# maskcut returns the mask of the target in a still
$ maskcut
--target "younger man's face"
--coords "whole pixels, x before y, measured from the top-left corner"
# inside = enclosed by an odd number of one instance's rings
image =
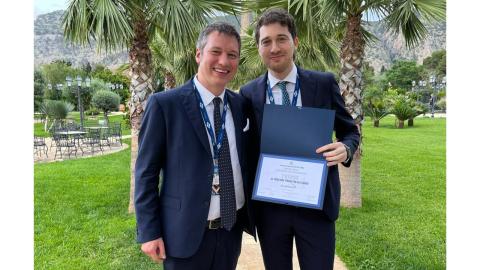
[[[283,26],[279,23],[274,23],[267,25],[260,26],[259,33],[258,49],[262,60],[268,69],[281,74],[288,70],[290,70],[294,62],[293,57],[295,50],[298,45],[298,38],[293,39],[289,31],[287,26]]]

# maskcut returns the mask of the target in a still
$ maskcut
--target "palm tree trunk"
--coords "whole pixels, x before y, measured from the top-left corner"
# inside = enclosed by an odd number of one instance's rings
[[[404,120],[398,120],[398,128],[404,128]]]
[[[246,31],[248,28],[251,22],[250,17],[250,12],[244,12],[246,13],[242,13],[241,17],[241,21],[240,34],[242,36],[246,35]]]
[[[130,198],[128,210],[130,214],[134,212],[134,199],[135,179],[134,175],[135,164],[138,152],[138,134],[140,129],[141,121],[147,99],[153,91],[153,84],[151,64],[152,58],[151,52],[148,46],[147,24],[143,16],[134,16],[139,19],[134,24],[134,31],[135,35],[129,51],[129,55],[131,82],[130,88],[131,94],[131,98],[129,102],[131,127],[131,167],[130,190]]]
[[[353,118],[358,127],[361,137],[361,124],[364,117],[361,100],[362,84],[362,67],[364,55],[365,43],[361,31],[361,13],[354,15],[348,15],[347,20],[347,26],[346,33],[341,46],[341,72],[339,85],[342,96],[345,102],[346,108]],[[339,166],[341,186],[342,186],[341,204],[350,207],[361,207],[361,172],[360,168],[361,158],[361,138],[360,143],[350,167]]]
[[[379,120],[377,119],[375,120],[374,121],[374,127],[379,127]]]
[[[176,79],[173,73],[169,71],[166,71],[164,75],[165,79],[164,86],[165,90],[167,90],[172,89],[176,87]]]

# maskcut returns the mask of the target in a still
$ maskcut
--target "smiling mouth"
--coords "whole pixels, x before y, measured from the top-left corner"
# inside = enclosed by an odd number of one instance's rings
[[[217,68],[213,68],[214,71],[218,73],[225,74],[231,73],[230,72],[230,71],[226,69]]]

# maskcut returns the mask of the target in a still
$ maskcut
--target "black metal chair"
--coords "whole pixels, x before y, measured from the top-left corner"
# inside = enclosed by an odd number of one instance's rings
[[[75,138],[69,136],[65,134],[61,134],[55,133],[52,139],[56,142],[55,143],[56,150],[54,159],[56,159],[57,153],[60,152],[60,155],[63,159],[63,150],[66,149],[69,159],[72,152],[75,152],[75,157],[77,154],[77,146],[75,142]]]
[[[44,152],[47,158],[48,158],[48,147],[45,141],[45,138],[41,137],[34,136],[34,154],[36,155],[40,154],[40,156],[42,155],[42,151]]]
[[[111,128],[109,127],[105,127],[107,128],[102,128],[102,129],[100,133],[100,142],[102,146],[108,146],[111,150],[111,144],[110,140],[111,134]]]
[[[98,129],[87,129],[87,133],[85,137],[83,139],[83,145],[85,145],[88,147],[90,147],[92,155],[95,153],[95,146],[99,146],[98,147],[103,154],[103,147],[102,149],[100,130]]]
[[[111,136],[113,140],[114,138],[116,143],[117,141],[121,146],[122,132],[121,127],[121,123],[114,123],[112,127],[111,128]]]

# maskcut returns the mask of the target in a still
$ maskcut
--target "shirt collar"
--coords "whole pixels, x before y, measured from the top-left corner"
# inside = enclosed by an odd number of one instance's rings
[[[269,72],[268,73],[268,77],[270,84],[271,87],[275,86],[279,81],[286,81],[294,84],[296,83],[297,73],[297,68],[295,64],[294,64],[292,69],[289,74],[284,78],[286,79],[281,80],[275,77]]]
[[[203,103],[205,104],[205,106],[209,105],[213,100],[216,96],[211,93],[206,87],[201,84],[197,78],[197,75],[196,75],[193,80],[196,87],[197,88]],[[219,96],[221,98],[222,102],[223,103],[225,92],[225,88]]]

